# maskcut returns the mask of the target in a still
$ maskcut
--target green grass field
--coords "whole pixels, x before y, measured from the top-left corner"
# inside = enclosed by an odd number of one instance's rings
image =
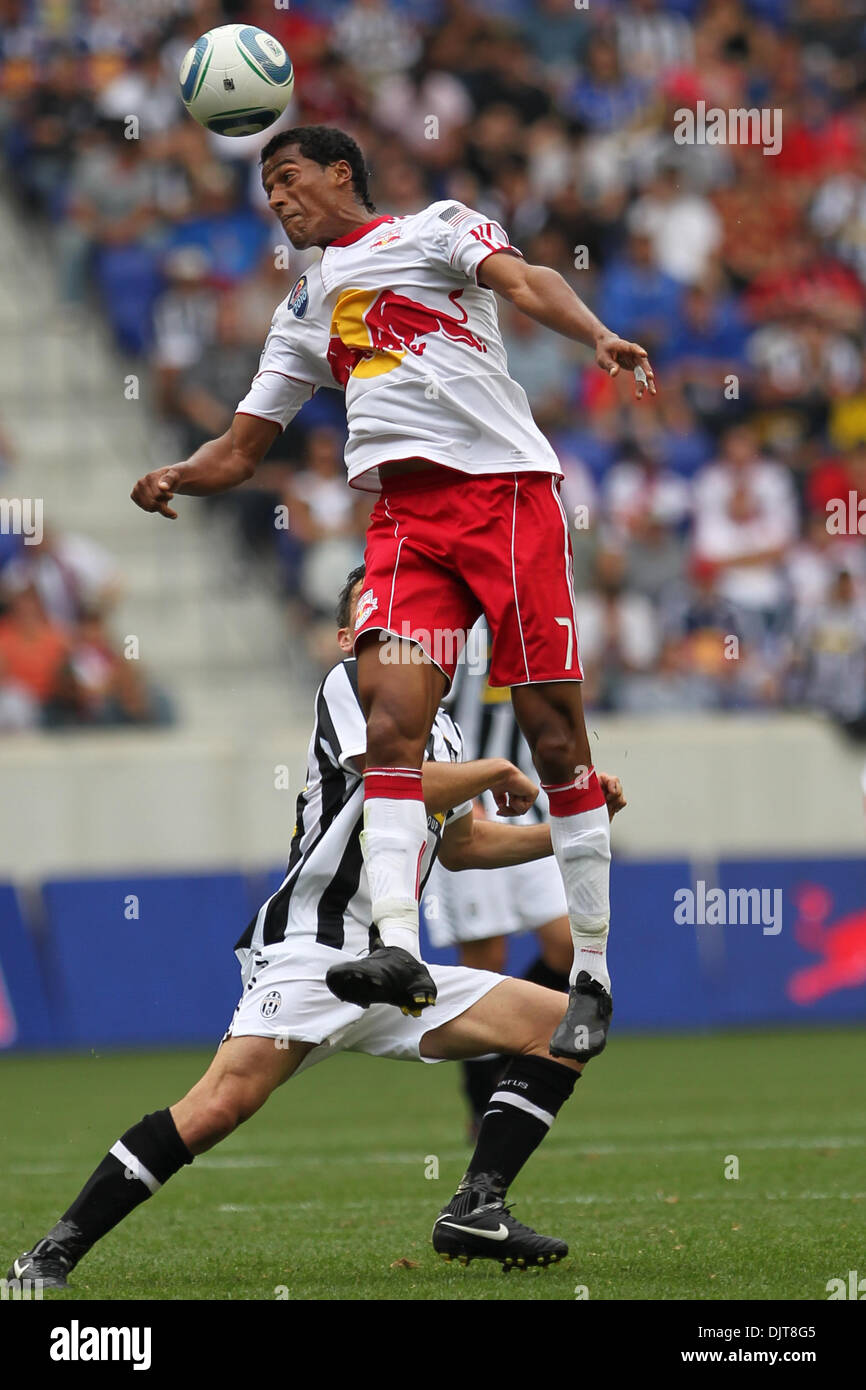
[[[572,1254],[555,1269],[503,1275],[496,1264],[449,1265],[436,1258],[427,1240],[433,1219],[454,1188],[468,1157],[457,1069],[340,1056],[291,1082],[231,1139],[184,1171],[90,1253],[61,1299],[272,1299],[281,1285],[292,1299],[571,1299],[585,1285],[590,1299],[826,1299],[826,1280],[866,1266],[866,1115],[863,1108],[863,1031],[825,1031],[679,1038],[615,1037],[604,1057],[591,1065],[550,1136],[511,1190],[519,1219],[569,1240]],[[172,1102],[197,1078],[207,1059],[203,1052],[6,1058],[0,1062],[0,1231],[3,1267],[52,1224],[114,1140],[143,1114]],[[739,1159],[739,1179],[725,1179],[726,1158]],[[439,1179],[426,1177],[432,1156],[439,1160]]]

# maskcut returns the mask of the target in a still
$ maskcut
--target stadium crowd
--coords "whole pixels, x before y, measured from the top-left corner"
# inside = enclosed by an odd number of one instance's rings
[[[502,306],[510,367],[560,456],[574,532],[577,607],[589,705],[624,712],[811,707],[866,735],[866,5],[863,0],[480,0],[255,0],[206,0],[82,0],[41,23],[37,0],[0,0],[0,128],[6,168],[24,217],[53,225],[65,308],[98,300],[122,349],[151,363],[158,408],[182,455],[225,428],[254,371],[273,308],[307,262],[286,248],[257,182],[258,138],[211,137],[182,112],[176,81],[182,54],[202,30],[238,18],[259,24],[283,41],[295,62],[297,95],[282,123],[336,123],[357,137],[373,170],[372,195],[381,210],[404,215],[437,198],[457,198],[501,220],[528,259],[556,267],[609,326],[648,347],[659,381],[658,399],[635,405],[627,383],[605,379],[586,352]],[[320,392],[277,442],[256,483],[212,504],[234,511],[240,545],[273,559],[316,662],[326,659],[317,639],[341,577],[361,555],[366,505],[345,487],[340,456],[346,421],[338,392]],[[781,147],[770,155],[757,143],[677,143],[678,123],[706,108],[781,111]]]
[[[143,676],[135,646],[121,653],[110,627],[110,614],[122,588],[119,572],[109,555],[90,538],[70,533],[57,533],[42,524],[27,535],[9,532],[0,539],[0,732],[42,728],[100,727],[167,723],[172,718],[169,699]]]

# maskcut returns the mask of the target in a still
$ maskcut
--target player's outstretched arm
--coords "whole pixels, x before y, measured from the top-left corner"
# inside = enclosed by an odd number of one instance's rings
[[[145,511],[157,512],[170,519],[176,519],[177,514],[169,505],[175,494],[201,496],[222,492],[240,484],[252,476],[279,432],[279,426],[271,421],[245,414],[236,414],[230,428],[221,436],[204,444],[185,462],[155,470],[138,480],[131,494],[132,500]]]
[[[467,814],[450,822],[444,830],[439,853],[440,862],[447,869],[452,870],[504,868],[550,856],[553,852],[549,828],[545,823],[532,826],[512,826]]]
[[[456,763],[427,760],[422,767],[422,786],[426,810],[433,815],[446,812],[488,790],[493,792],[500,807],[500,813],[517,816],[528,811],[538,796],[538,787],[523,773],[506,759],[492,758]]]
[[[473,868],[492,869],[530,862],[553,854],[549,825],[512,826],[467,814],[449,823],[444,830],[439,856],[444,867],[453,871]],[[604,794],[610,820],[627,805],[620,778],[599,771],[598,778]]]
[[[656,395],[654,375],[645,349],[638,344],[621,338],[605,326],[579,297],[563,277],[552,268],[528,264],[512,254],[502,251],[490,255],[483,263],[480,282],[500,294],[529,316],[566,337],[583,343],[595,349],[597,365],[613,377],[623,369],[635,372],[635,394],[639,400],[646,390]]]

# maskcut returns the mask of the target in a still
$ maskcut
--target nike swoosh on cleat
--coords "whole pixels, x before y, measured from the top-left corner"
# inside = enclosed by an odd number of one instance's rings
[[[24,1277],[27,1265],[22,1266],[19,1259],[16,1258],[13,1263],[13,1273],[16,1278],[20,1278]]]
[[[496,1231],[475,1227],[468,1228],[455,1223],[445,1221],[446,1228],[456,1230],[469,1235],[482,1237],[497,1241],[507,1240],[509,1233],[507,1227],[501,1223]],[[438,1218],[436,1224],[440,1223],[444,1218]]]

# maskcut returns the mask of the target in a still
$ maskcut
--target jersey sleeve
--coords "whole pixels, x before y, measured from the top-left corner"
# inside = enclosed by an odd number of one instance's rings
[[[247,394],[237,405],[236,413],[247,414],[272,421],[284,429],[315,392],[316,383],[310,379],[311,373],[302,356],[295,350],[280,327],[272,325],[262,352],[258,369]]]
[[[333,765],[349,772],[357,770],[351,767],[352,759],[364,756],[366,752],[366,724],[358,697],[353,663],[343,662],[331,670],[321,686],[317,701],[317,721],[322,749]]]
[[[479,283],[479,271],[485,260],[497,252],[504,251],[522,258],[522,252],[510,242],[508,234],[500,224],[483,214],[458,203],[443,205],[432,212],[427,232],[428,252],[432,258],[460,279],[475,284]]]

